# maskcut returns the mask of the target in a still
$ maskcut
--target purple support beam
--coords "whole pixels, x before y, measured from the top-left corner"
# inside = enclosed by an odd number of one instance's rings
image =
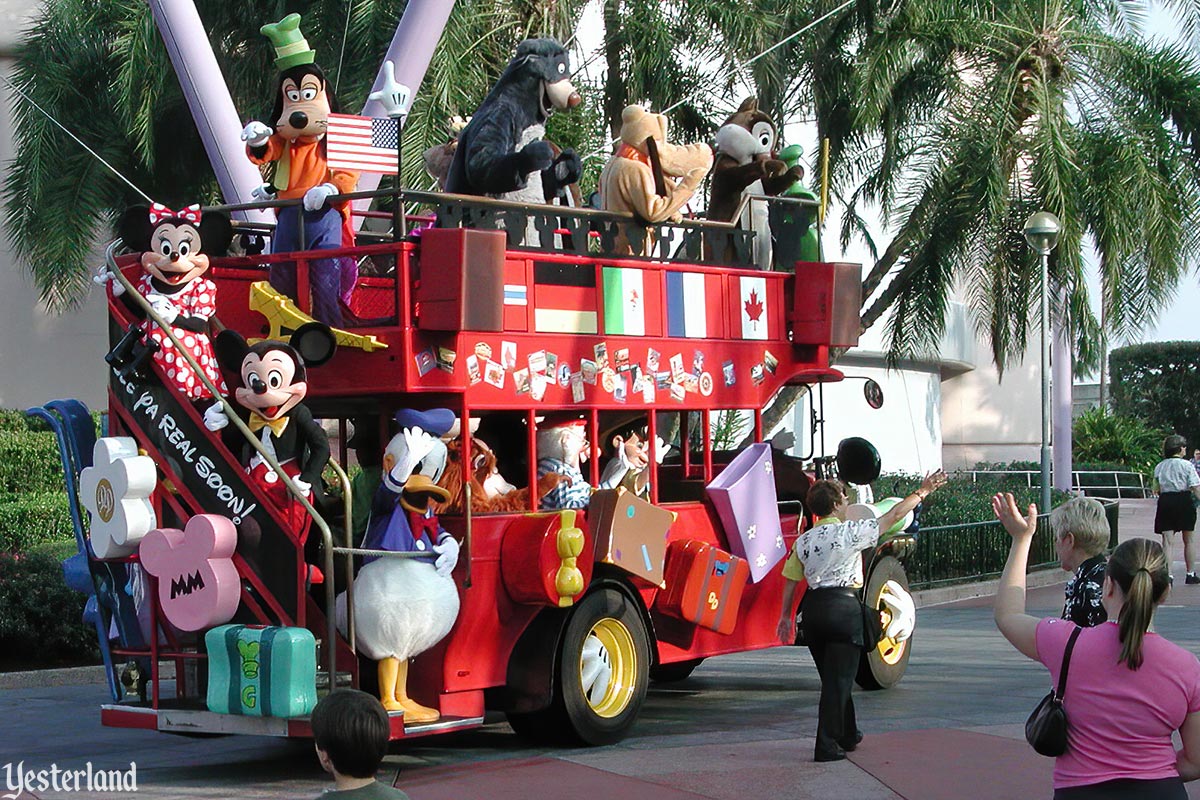
[[[252,190],[263,182],[258,169],[248,161],[240,134],[243,126],[232,100],[193,0],[148,0],[156,24],[165,44],[224,197],[226,203],[250,202]],[[263,211],[238,213],[241,219],[268,220]]]
[[[395,66],[395,80],[409,87],[412,97],[416,96],[438,43],[455,4],[454,0],[409,0],[385,57],[384,62],[391,60]],[[358,190],[369,191],[378,187],[381,176],[374,173],[361,173]],[[382,117],[386,115],[377,101],[368,101],[360,113],[365,116]],[[383,80],[382,64],[371,91],[379,90]],[[364,211],[369,205],[369,201],[358,201],[354,208]],[[360,225],[362,218],[357,216],[355,225]]]
[[[1064,290],[1059,293],[1061,315],[1054,319],[1052,344],[1053,386],[1053,487],[1061,491],[1072,490],[1073,400],[1073,348],[1069,339],[1069,326],[1067,316],[1068,297]]]

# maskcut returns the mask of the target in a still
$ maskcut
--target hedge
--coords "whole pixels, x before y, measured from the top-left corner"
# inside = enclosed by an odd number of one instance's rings
[[[1041,504],[1041,492],[1039,486],[1029,487],[1024,475],[986,475],[975,482],[960,478],[953,479],[923,502],[920,523],[922,528],[952,525],[992,519],[991,497],[998,492],[1012,492],[1021,508],[1031,503]],[[886,497],[903,497],[920,487],[922,479],[919,475],[903,473],[885,473],[871,485],[876,500]],[[1052,505],[1057,505],[1070,497],[1067,493],[1052,490]]]
[[[1191,446],[1200,443],[1200,342],[1176,341],[1133,345],[1112,350],[1109,357],[1112,409],[1116,414],[1137,419],[1153,428],[1164,428],[1187,437]]]
[[[11,495],[0,495],[0,550],[15,553],[27,552],[35,545],[47,543],[74,542],[73,527],[64,492],[60,489],[56,492],[40,492]]]
[[[60,559],[69,552],[64,546],[38,547],[23,554],[0,553],[0,658],[6,666],[49,666],[70,664],[97,663],[99,658],[95,629],[81,621],[87,597],[70,589],[63,580]]]
[[[0,494],[16,494],[20,493],[62,491],[64,486],[62,468],[56,438],[52,432],[41,432],[0,430]]]

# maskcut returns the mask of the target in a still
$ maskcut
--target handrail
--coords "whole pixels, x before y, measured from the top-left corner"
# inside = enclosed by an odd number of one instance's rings
[[[1140,491],[1143,498],[1147,496],[1147,489],[1143,473],[1125,470],[1099,470],[1079,469],[1072,471],[1072,488],[1076,490],[1115,490],[1119,492],[1123,490],[1133,490]],[[1034,470],[962,470],[958,474],[970,474],[972,482],[978,482],[979,475],[1014,476],[1025,476],[1027,485],[1031,488],[1035,485],[1033,476],[1037,476],[1039,484],[1041,472]],[[1081,474],[1104,476],[1112,476],[1113,483],[1082,484]],[[1120,476],[1137,476],[1137,485],[1121,485]]]
[[[275,458],[265,448],[261,442],[240,419],[235,409],[220,392],[190,352],[175,335],[168,324],[162,319],[128,279],[117,264],[114,255],[115,251],[123,245],[123,241],[118,237],[106,248],[105,259],[113,278],[123,286],[126,293],[168,337],[175,347],[178,355],[183,357],[203,384],[221,406],[226,416],[269,467],[273,469],[290,494],[298,500],[320,530],[327,553],[331,555],[333,547],[331,530],[323,518]],[[327,613],[326,648],[330,685],[333,686],[336,678],[336,621],[334,613]]]

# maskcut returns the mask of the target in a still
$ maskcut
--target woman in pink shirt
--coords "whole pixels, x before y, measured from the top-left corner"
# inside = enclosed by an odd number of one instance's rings
[[[1063,702],[1068,720],[1068,748],[1055,762],[1054,800],[1115,800],[1122,797],[1143,800],[1187,800],[1183,782],[1200,778],[1200,663],[1194,655],[1148,630],[1155,608],[1169,592],[1168,566],[1159,543],[1141,538],[1123,542],[1110,556],[1101,596],[1109,621],[1081,631],[1072,654]],[[994,617],[999,630],[1019,652],[1046,665],[1056,686],[1067,639],[1076,627],[1072,622],[1053,618],[1039,619],[1025,613],[1025,575],[1030,547],[1037,524],[1037,506],[1031,505],[1023,516],[1010,493],[993,497],[993,510],[1013,540],[995,601]],[[1179,730],[1184,748],[1177,752],[1172,742],[1172,733]]]

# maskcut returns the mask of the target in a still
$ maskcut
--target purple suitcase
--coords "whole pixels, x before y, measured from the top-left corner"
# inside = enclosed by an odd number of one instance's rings
[[[748,562],[752,582],[758,582],[769,573],[788,553],[783,537],[777,503],[770,444],[757,442],[737,455],[707,488],[707,494],[719,517],[729,551]]]

